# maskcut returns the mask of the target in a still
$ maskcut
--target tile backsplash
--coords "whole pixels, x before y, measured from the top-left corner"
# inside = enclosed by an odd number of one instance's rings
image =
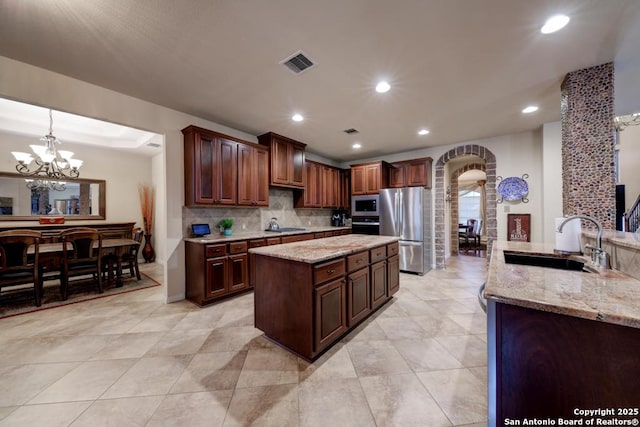
[[[183,237],[191,237],[191,223],[209,223],[213,234],[221,218],[233,218],[234,222],[233,229],[239,231],[260,231],[266,229],[271,219],[275,216],[280,227],[308,227],[331,226],[331,209],[293,209],[293,190],[269,188],[269,206],[261,208],[203,207],[183,207]]]

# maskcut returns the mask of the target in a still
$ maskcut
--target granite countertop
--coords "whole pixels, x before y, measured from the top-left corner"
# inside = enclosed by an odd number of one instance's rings
[[[249,249],[250,253],[268,256],[313,264],[334,258],[347,255],[398,241],[398,237],[351,234],[350,235],[338,236],[298,242]]]
[[[351,227],[344,227],[326,226],[324,227],[304,227],[304,229],[294,231],[280,232],[258,231],[251,231],[235,232],[230,236],[219,234],[213,234],[206,236],[200,237],[184,238],[184,241],[195,243],[200,243],[204,244],[226,242],[273,237],[277,237],[287,235],[303,234],[328,231],[351,230]]]
[[[618,246],[626,247],[632,249],[640,250],[640,234],[613,230],[603,230],[602,241],[605,242],[609,242]],[[583,230],[582,235],[595,240],[597,236],[597,231]]]
[[[637,328],[640,328],[640,281],[618,271],[598,269],[591,272],[569,271],[550,268],[529,266],[505,263],[503,251],[508,250],[532,253],[553,253],[553,244],[495,241],[493,246],[490,264],[484,294],[486,298],[500,302],[534,309]]]

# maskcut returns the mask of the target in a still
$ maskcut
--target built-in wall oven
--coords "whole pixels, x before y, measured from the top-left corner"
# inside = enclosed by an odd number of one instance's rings
[[[375,195],[366,195],[352,196],[351,203],[352,229],[352,233],[357,234],[379,235],[379,197],[376,193]]]

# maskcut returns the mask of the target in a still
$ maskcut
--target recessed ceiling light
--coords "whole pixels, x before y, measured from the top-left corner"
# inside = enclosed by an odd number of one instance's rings
[[[304,117],[300,114],[295,114],[292,116],[292,120],[298,122],[303,121],[304,119]]]
[[[553,33],[561,29],[567,25],[570,20],[569,16],[563,15],[556,15],[551,17],[547,20],[543,26],[540,31],[544,34],[548,34]]]
[[[532,106],[528,106],[522,110],[522,113],[527,114],[532,113],[538,110],[538,107],[536,106],[530,105]]]
[[[390,85],[388,82],[384,81],[380,81],[376,86],[376,91],[379,93],[384,93],[390,90]]]
[[[425,129],[421,129],[418,133],[420,135],[425,135],[429,134],[429,130]]]
[[[361,144],[359,143],[354,143],[353,145],[352,143],[352,148],[355,149],[359,149],[361,148]]]

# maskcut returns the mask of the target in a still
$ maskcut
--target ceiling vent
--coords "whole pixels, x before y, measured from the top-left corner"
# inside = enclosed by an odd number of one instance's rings
[[[301,51],[299,51],[288,57],[279,63],[284,65],[291,71],[296,74],[300,74],[318,65],[312,61],[308,56]]]
[[[156,148],[160,148],[161,146],[160,144],[151,142],[146,144],[146,145],[150,147]]]
[[[354,128],[350,128],[343,131],[344,132],[351,135],[352,134],[356,134],[360,132]]]

